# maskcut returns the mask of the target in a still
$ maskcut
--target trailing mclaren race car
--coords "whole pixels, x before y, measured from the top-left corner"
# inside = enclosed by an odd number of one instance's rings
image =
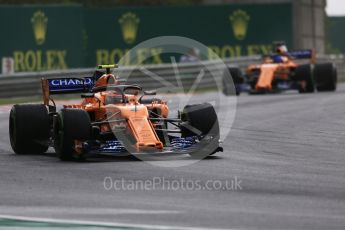
[[[224,72],[223,81],[224,86],[223,91],[225,95],[231,95],[231,85],[227,79],[232,78],[236,88],[236,94],[238,95],[242,92],[248,92],[254,94],[280,92],[286,90],[297,90],[301,93],[311,93],[315,91],[335,91],[337,82],[337,71],[335,66],[331,63],[327,63],[315,64],[315,52],[312,50],[300,50],[288,52],[284,43],[278,43],[276,46],[276,54],[268,55],[263,56],[262,64],[254,64],[247,66],[245,75],[237,68],[230,68]],[[299,64],[295,61],[299,59],[309,59],[309,64]]]
[[[14,105],[11,110],[9,120],[9,131],[11,145],[15,153],[20,154],[45,153],[50,146],[54,148],[61,160],[84,159],[88,156],[101,153],[114,155],[150,153],[178,153],[198,154],[207,152],[207,156],[223,149],[219,145],[219,127],[217,115],[212,105],[208,103],[188,105],[174,118],[169,118],[169,109],[167,103],[160,99],[154,98],[154,91],[144,92],[139,85],[129,85],[121,84],[118,78],[109,72],[116,65],[104,65],[99,67],[107,72],[96,71],[93,77],[78,78],[42,79],[43,99],[43,104],[28,104]],[[80,104],[65,105],[59,112],[51,96],[52,94],[81,93],[82,100]]]

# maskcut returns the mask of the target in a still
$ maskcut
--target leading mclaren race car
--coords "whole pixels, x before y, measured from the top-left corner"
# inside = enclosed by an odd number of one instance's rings
[[[61,160],[84,159],[92,154],[104,153],[118,155],[129,153],[165,153],[169,154],[178,153],[187,153],[193,155],[205,154],[209,155],[222,150],[219,144],[219,127],[217,115],[212,105],[208,103],[188,105],[174,118],[169,118],[169,109],[166,102],[153,96],[154,91],[146,92],[138,85],[122,85],[117,77],[110,73],[110,69],[116,65],[103,65],[98,68],[106,69],[106,73],[98,71],[92,77],[76,78],[42,79],[43,99],[43,104],[17,104],[12,107],[9,119],[9,130],[11,146],[15,153],[20,154],[45,153],[50,146],[54,148]],[[65,105],[59,112],[51,96],[52,94],[81,93],[82,102],[78,104]]]
[[[331,63],[325,63],[315,64],[316,59],[314,50],[300,50],[288,52],[284,42],[279,42],[275,44],[276,46],[276,53],[271,55],[264,55],[261,64],[252,64],[246,67],[245,74],[242,74],[241,70],[238,68],[229,67],[224,73],[223,80],[223,93],[229,96],[232,92],[232,86],[228,78],[232,78],[236,88],[236,94],[238,95],[242,92],[248,92],[252,94],[271,93],[280,92],[286,90],[297,90],[301,93],[311,93],[315,91],[335,91],[337,82],[337,71],[335,66]],[[309,64],[298,64],[296,61],[300,59],[309,59]]]

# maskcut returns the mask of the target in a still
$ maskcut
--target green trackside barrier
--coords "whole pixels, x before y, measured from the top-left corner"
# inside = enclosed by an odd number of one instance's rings
[[[199,50],[207,54],[201,59],[212,59],[216,57],[209,50],[213,50],[220,58],[243,56],[270,52],[272,48],[272,41],[284,39],[291,48],[293,35],[292,26],[292,3],[282,3],[280,4],[255,4],[251,5],[243,4],[206,6],[162,7],[129,7],[107,8],[88,8],[78,5],[62,6],[58,5],[8,6],[0,6],[0,27],[2,31],[0,38],[0,62],[4,56],[13,58],[16,72],[24,72],[89,67],[107,63],[117,63],[134,46],[145,40],[159,36],[182,36],[197,40],[207,46],[208,50]],[[136,58],[132,60],[124,60],[124,65],[147,64],[157,64],[171,61],[170,56],[174,55],[179,61],[179,54],[164,54],[163,47],[147,48],[143,47],[133,54]],[[146,61],[147,55],[153,56]]]
[[[16,72],[25,72],[75,68],[84,66],[83,47],[83,33],[82,35],[83,22],[82,18],[84,9],[80,6],[32,6],[26,5],[24,6],[0,6],[0,26],[1,30],[0,43],[0,62],[3,57],[12,57],[14,60]]]
[[[270,52],[272,48],[272,41],[283,40],[287,42],[288,46],[292,47],[292,8],[291,3],[285,4],[269,4],[208,6],[172,7],[151,7],[104,9],[85,9],[84,17],[86,33],[88,37],[87,55],[86,64],[90,66],[102,63],[118,63],[119,59],[123,57],[125,53],[138,43],[157,36],[182,36],[194,39],[202,43],[211,49],[222,58],[227,57],[243,56]],[[165,51],[159,48],[149,49],[138,49],[134,60],[124,60],[124,64],[129,65],[145,63],[150,64],[157,64],[170,61],[169,55],[160,55]],[[154,56],[147,62],[143,61],[148,54]],[[216,57],[210,56],[202,58],[212,59]]]
[[[328,53],[345,54],[345,42],[344,44],[345,32],[344,30],[345,26],[345,16],[341,17],[328,17],[326,26],[327,30],[327,37],[328,43],[326,47]]]

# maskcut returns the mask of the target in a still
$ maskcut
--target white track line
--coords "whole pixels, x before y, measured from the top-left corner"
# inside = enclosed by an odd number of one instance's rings
[[[211,228],[189,227],[177,227],[158,225],[133,224],[113,222],[106,222],[92,221],[70,220],[59,219],[47,218],[41,218],[29,217],[13,215],[1,215],[0,213],[0,219],[16,220],[21,221],[25,221],[40,222],[56,224],[67,224],[86,225],[100,227],[117,227],[122,228],[120,227],[133,228],[149,229],[156,230],[207,230],[224,230],[224,229],[218,228]],[[240,230],[238,229],[234,229],[226,228],[226,229],[231,230]]]

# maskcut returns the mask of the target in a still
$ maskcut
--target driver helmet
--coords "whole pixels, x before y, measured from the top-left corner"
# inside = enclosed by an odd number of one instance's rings
[[[274,45],[276,45],[276,49],[275,47],[277,53],[279,54],[283,54],[288,52],[287,46],[286,46],[285,42],[278,42]]]

